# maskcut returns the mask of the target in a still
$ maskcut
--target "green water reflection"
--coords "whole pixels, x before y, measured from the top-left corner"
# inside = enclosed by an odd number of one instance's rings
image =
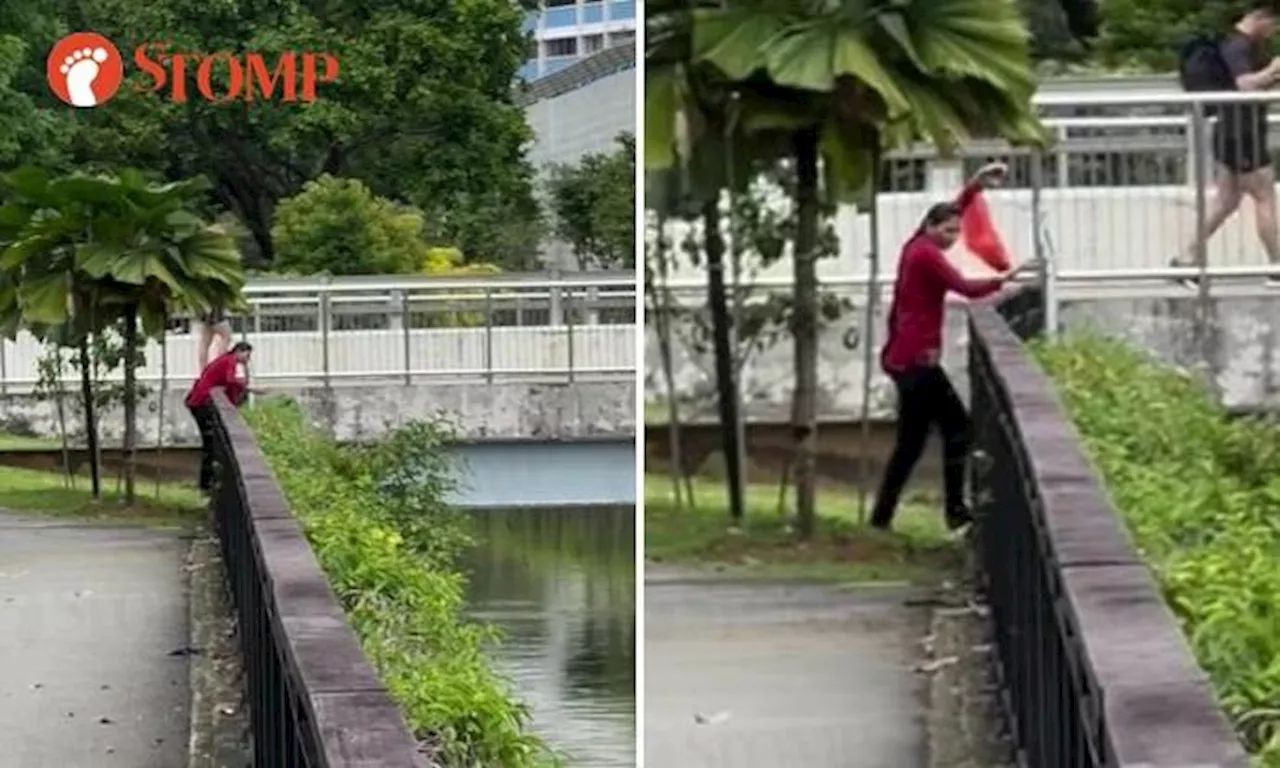
[[[473,617],[499,627],[506,634],[502,643],[491,650],[497,664],[512,679],[518,695],[532,707],[535,729],[568,758],[569,766],[588,768],[635,767],[635,523],[633,509],[522,510],[475,513],[479,544],[469,557],[469,599]]]

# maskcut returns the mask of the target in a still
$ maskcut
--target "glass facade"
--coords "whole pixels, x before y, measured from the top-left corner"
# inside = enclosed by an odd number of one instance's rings
[[[522,27],[534,40],[534,56],[519,69],[518,77],[526,81],[531,81],[561,70],[584,57],[597,53],[605,48],[621,45],[633,45],[636,26],[636,6],[634,0],[579,0],[567,2],[560,0],[553,5],[528,14]]]

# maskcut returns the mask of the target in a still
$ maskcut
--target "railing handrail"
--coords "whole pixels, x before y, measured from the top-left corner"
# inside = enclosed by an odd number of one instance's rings
[[[320,294],[369,293],[414,290],[430,291],[445,290],[493,291],[514,289],[537,290],[608,288],[634,288],[637,273],[629,269],[595,272],[533,273],[514,273],[480,277],[474,276],[412,276],[378,275],[335,277],[331,278],[258,276],[249,278],[243,291],[246,296],[265,294]]]
[[[1268,103],[1280,101],[1280,91],[1235,91],[1189,92],[1177,91],[1173,92],[1100,92],[1081,98],[1080,94],[1059,92],[1039,92],[1033,96],[1032,103],[1038,107],[1106,107],[1149,106],[1193,106],[1210,107],[1225,104],[1245,104]]]
[[[1132,542],[1049,379],[1031,357],[1022,340],[992,305],[979,305],[970,309],[970,348],[982,365],[971,366],[971,376],[983,368],[991,378],[980,385],[996,396],[983,398],[997,413],[973,413],[975,424],[997,419],[1016,441],[1021,467],[1000,467],[1003,472],[1018,472],[1026,503],[1015,511],[1001,504],[999,514],[1034,517],[1021,530],[1037,532],[1011,545],[1035,551],[1018,559],[1050,570],[1057,597],[1022,614],[993,603],[997,622],[1032,621],[1036,626],[1003,628],[996,633],[1011,645],[1044,642],[1045,633],[1055,633],[1069,663],[1051,673],[1034,661],[1031,670],[1013,670],[1013,678],[1047,683],[1050,674],[1072,700],[1053,691],[1014,691],[1012,699],[1024,738],[1052,738],[1047,730],[1064,724],[1041,722],[1036,702],[1059,701],[1075,715],[1074,724],[1096,751],[1087,764],[1120,768],[1244,768],[1247,757],[1148,569]],[[985,562],[986,570],[1005,580],[1031,577],[1006,562]],[[1009,531],[983,531],[988,559],[996,556],[991,537],[1009,537]],[[1006,301],[1041,300],[1037,295],[1022,293]],[[1061,759],[1051,745],[1030,745]],[[1053,627],[1043,626],[1041,616],[1053,616]],[[1002,658],[1027,658],[1010,652]]]
[[[213,393],[216,430],[221,456],[229,465],[222,468],[213,503],[237,612],[249,689],[250,719],[254,729],[255,765],[271,768],[358,768],[362,766],[422,766],[417,744],[400,710],[362,651],[350,624],[252,433],[220,388]],[[271,643],[269,649],[250,646],[261,640]],[[267,705],[279,706],[279,711],[267,712]],[[280,699],[268,702],[261,699],[274,695]]]

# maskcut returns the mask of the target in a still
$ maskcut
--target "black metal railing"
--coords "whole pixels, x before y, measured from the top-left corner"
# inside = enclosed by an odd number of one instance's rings
[[[1249,762],[1147,568],[1140,558],[1059,403],[1052,384],[1030,357],[1022,339],[1039,333],[1042,315],[1036,291],[1023,291],[995,306],[974,306],[970,312],[970,374],[974,434],[973,489],[979,521],[980,558],[995,631],[998,666],[1021,764],[1033,768],[1236,768]]]
[[[295,517],[291,513],[250,430],[220,389],[214,396],[217,479],[212,506],[236,612],[246,675],[254,764],[258,768],[349,768],[375,766],[413,768],[421,764],[416,744],[398,708],[367,661]]]

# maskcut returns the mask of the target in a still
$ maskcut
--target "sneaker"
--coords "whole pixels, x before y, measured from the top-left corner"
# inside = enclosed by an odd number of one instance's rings
[[[1170,279],[1174,282],[1187,288],[1194,289],[1199,287],[1199,277],[1176,277]],[[1195,265],[1184,262],[1177,258],[1173,258],[1169,263],[1170,268],[1189,268]]]

